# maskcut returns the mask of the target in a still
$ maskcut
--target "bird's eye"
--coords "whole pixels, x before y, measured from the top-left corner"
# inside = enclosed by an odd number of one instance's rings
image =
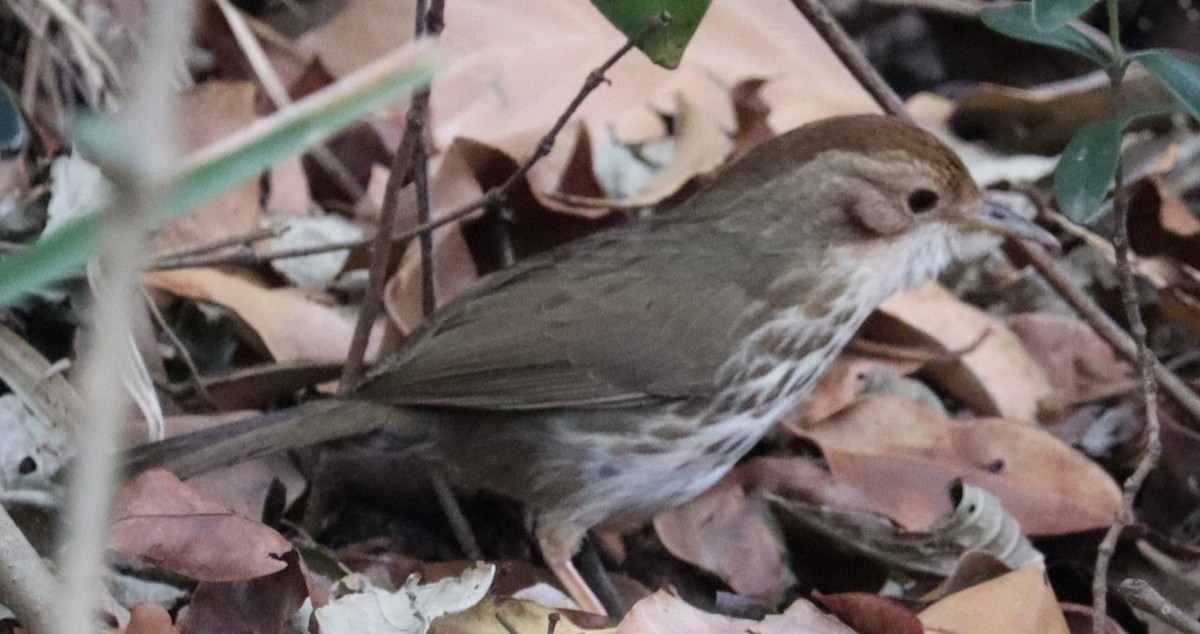
[[[907,198],[907,205],[910,211],[915,214],[919,214],[929,211],[935,207],[938,201],[938,195],[932,190],[922,188],[912,191]]]

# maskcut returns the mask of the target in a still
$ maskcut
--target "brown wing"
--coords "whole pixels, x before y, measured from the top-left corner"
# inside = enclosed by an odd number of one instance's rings
[[[675,230],[667,237],[650,229],[602,233],[483,279],[476,288],[442,309],[395,354],[372,370],[357,394],[380,402],[513,410],[570,407],[614,407],[640,404],[665,397],[685,398],[712,392],[716,370],[733,351],[741,331],[749,324],[744,315],[754,302],[746,282],[762,270],[751,270],[733,236],[715,239],[710,228]],[[711,248],[696,249],[697,238],[711,244]]]

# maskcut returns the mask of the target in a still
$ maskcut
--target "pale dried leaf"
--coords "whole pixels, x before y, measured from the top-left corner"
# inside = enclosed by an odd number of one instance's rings
[[[305,359],[333,361],[344,360],[354,328],[352,317],[310,300],[293,289],[268,289],[241,278],[212,269],[183,269],[150,273],[145,276],[145,284],[191,299],[215,303],[229,308],[251,327],[275,360],[281,362]]]
[[[1035,634],[1068,634],[1069,630],[1053,591],[1046,579],[1044,565],[1032,564],[993,580],[948,596],[922,611],[919,616],[927,631],[940,632],[970,632],[978,634],[1009,634],[1016,632]]]
[[[974,347],[954,361],[932,363],[926,368],[930,379],[947,392],[962,400],[979,413],[1003,416],[1026,421],[1035,421],[1040,401],[1051,395],[1050,384],[1043,370],[1029,355],[1016,337],[1003,322],[959,300],[934,281],[914,290],[897,293],[880,306],[879,313],[891,321],[878,320],[871,338],[887,342],[911,342],[915,339],[932,346],[940,346],[945,352],[957,352]]]
[[[315,610],[314,616],[324,634],[356,634],[360,632],[371,632],[405,634],[423,634],[428,631],[432,620],[444,614],[464,611],[477,604],[483,597],[492,583],[496,568],[489,564],[480,564],[457,578],[447,578],[428,584],[420,584],[415,574],[399,591],[391,592],[373,586],[364,579],[359,579],[363,585],[358,591],[335,598],[332,602]]]

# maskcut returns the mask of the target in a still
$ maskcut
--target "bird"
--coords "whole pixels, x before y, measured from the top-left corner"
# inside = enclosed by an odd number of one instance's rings
[[[385,433],[441,469],[451,483],[490,491],[523,503],[535,517],[534,534],[544,560],[579,606],[602,614],[606,610],[571,562],[589,528],[636,526],[699,495],[729,471],[788,412],[798,406],[873,309],[898,290],[928,281],[987,233],[1057,246],[1054,236],[983,193],[957,155],[931,133],[893,117],[872,114],[834,117],[804,125],[760,145],[675,209],[621,227],[603,230],[490,273],[430,315],[345,398],[310,402],[303,416],[284,410],[143,446],[130,452],[126,465],[134,472],[160,465],[184,477],[246,458],[370,432]]]

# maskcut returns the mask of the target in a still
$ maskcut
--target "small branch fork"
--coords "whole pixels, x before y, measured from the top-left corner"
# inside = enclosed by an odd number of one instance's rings
[[[1117,252],[1117,266],[1123,302],[1133,335],[1126,334],[1085,294],[1064,278],[1046,253],[1035,247],[1017,242],[1017,247],[1060,295],[1121,355],[1138,366],[1141,374],[1141,391],[1147,415],[1145,450],[1136,470],[1124,483],[1122,506],[1098,550],[1096,569],[1093,581],[1094,605],[1094,632],[1101,632],[1105,621],[1108,565],[1121,532],[1133,519],[1133,502],[1145,479],[1157,463],[1161,450],[1160,430],[1157,412],[1157,385],[1160,381],[1164,388],[1196,421],[1200,421],[1200,398],[1176,375],[1158,362],[1146,344],[1146,329],[1141,317],[1130,259],[1127,225],[1128,206],[1119,164],[1115,180],[1114,203],[1118,218],[1113,242]],[[806,16],[841,60],[886,112],[907,121],[913,122],[903,104],[856,47],[820,0],[793,0],[793,4]],[[1112,45],[1118,60],[1110,74],[1115,87],[1119,87],[1124,69],[1119,42],[1113,30]],[[1115,24],[1115,0],[1109,0],[1110,19]]]

